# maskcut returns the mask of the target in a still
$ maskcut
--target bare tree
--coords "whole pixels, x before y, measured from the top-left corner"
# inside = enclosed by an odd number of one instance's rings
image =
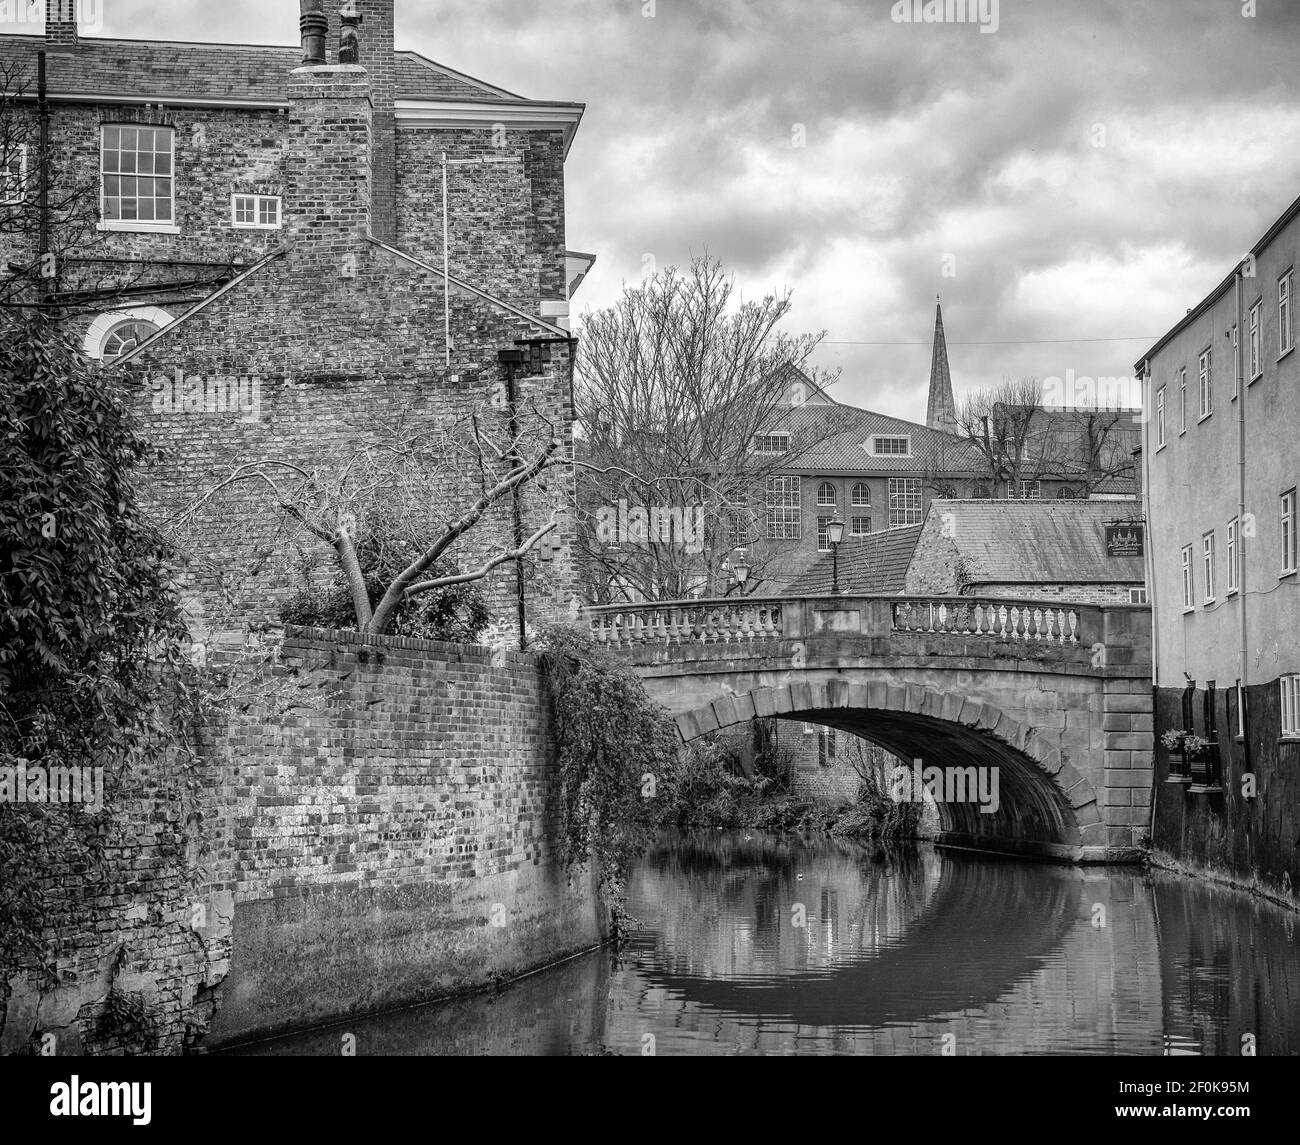
[[[482,580],[501,565],[522,559],[559,525],[559,505],[547,521],[514,546],[485,542],[477,528],[499,505],[552,467],[572,464],[557,431],[548,420],[532,410],[531,416],[517,419],[518,433],[511,438],[492,426],[493,418],[482,411],[434,427],[406,425],[406,419],[373,428],[367,445],[311,469],[291,460],[270,457],[239,463],[168,522],[183,547],[189,526],[205,508],[238,486],[253,485],[270,496],[264,503],[279,526],[267,542],[266,518],[254,523],[242,545],[233,535],[226,538],[231,548],[251,547],[267,558],[274,549],[288,550],[295,541],[284,526],[296,526],[297,536],[330,548],[335,567],[349,589],[357,630],[378,635],[388,630],[401,604],[420,595]],[[406,557],[373,600],[356,542],[361,532]],[[468,569],[439,572],[438,567],[472,536],[479,554]],[[459,498],[449,491],[473,489],[469,496]]]
[[[788,466],[798,450],[756,451],[757,438],[779,431],[783,403],[789,399],[792,368],[813,376],[807,361],[825,334],[788,335],[777,328],[792,308],[789,291],[735,304],[734,282],[716,261],[700,256],[683,271],[671,267],[624,291],[615,305],[584,318],[575,375],[580,535],[591,597],[602,601],[620,590],[630,597],[679,598],[693,591],[721,592],[736,548],[745,548],[752,568],[766,519],[765,477]]]

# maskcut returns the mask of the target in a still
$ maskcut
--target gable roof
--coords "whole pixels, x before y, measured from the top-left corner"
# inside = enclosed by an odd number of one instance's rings
[[[929,467],[938,468],[948,473],[968,471],[978,468],[978,455],[973,446],[957,438],[915,423],[866,410],[853,410],[851,416],[842,416],[834,431],[818,439],[814,436],[804,448],[798,449],[798,442],[791,441],[796,448],[786,469],[806,473],[902,472],[914,474]],[[907,456],[871,454],[864,446],[870,438],[876,436],[911,436],[911,453]]]
[[[288,105],[289,72],[302,65],[302,47],[81,37],[74,53],[47,51],[47,79],[51,100],[92,100],[99,102],[148,99],[174,105],[199,101],[225,106],[279,107]],[[469,76],[412,51],[400,50],[394,52],[394,97],[400,99],[490,102],[539,103]],[[29,94],[34,94],[38,50],[48,47],[43,36],[0,35],[0,66],[21,68]]]
[[[1104,528],[1109,523],[1141,517],[1141,505],[1136,499],[1127,501],[935,500],[931,504],[925,528],[948,537],[965,566],[967,583],[1143,583],[1145,578],[1143,557],[1107,557]]]
[[[906,573],[916,548],[923,526],[919,524],[882,531],[857,538],[846,536],[838,555],[838,580],[840,593],[900,593],[904,591]],[[831,594],[834,582],[833,554],[820,554],[815,562],[788,582],[782,594],[799,596]]]

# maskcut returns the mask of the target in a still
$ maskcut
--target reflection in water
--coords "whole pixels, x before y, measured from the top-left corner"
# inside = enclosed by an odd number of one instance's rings
[[[343,1032],[355,1034],[358,1054],[641,1054],[652,1034],[656,1054],[938,1053],[947,1044],[958,1054],[1239,1054],[1243,1036],[1254,1035],[1259,1054],[1300,1054],[1300,965],[1294,915],[1231,891],[1180,878],[1125,869],[1070,868],[920,848],[891,849],[759,834],[704,832],[669,836],[642,862],[630,887],[630,910],[644,928],[620,958],[600,951],[514,984],[504,992],[369,1018],[233,1052],[268,1054],[338,1054]]]

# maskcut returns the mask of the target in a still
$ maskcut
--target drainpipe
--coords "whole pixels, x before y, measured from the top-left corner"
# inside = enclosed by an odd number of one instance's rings
[[[49,187],[49,132],[50,120],[46,72],[46,52],[42,48],[38,53],[38,92],[39,146],[38,161],[40,165],[38,184],[38,253],[39,275],[45,277],[50,243],[48,193]],[[57,288],[57,284],[50,284],[52,290],[47,291],[43,285],[38,296],[42,305],[49,301],[49,295]],[[55,267],[56,275],[62,267]]]
[[[1234,278],[1236,313],[1237,345],[1234,366],[1238,380],[1238,511],[1237,540],[1238,594],[1240,609],[1240,639],[1238,691],[1238,725],[1243,734],[1243,771],[1252,771],[1248,731],[1245,722],[1245,703],[1248,675],[1247,596],[1244,524],[1246,512],[1246,430],[1245,409],[1247,398],[1247,382],[1244,366],[1245,339],[1243,335],[1243,283],[1242,264],[1238,263]],[[1262,350],[1262,323],[1260,334]]]
[[[1142,504],[1146,530],[1146,542],[1144,546],[1144,568],[1148,592],[1148,604],[1151,615],[1151,645],[1153,684],[1153,753],[1156,731],[1154,718],[1157,706],[1159,679],[1159,656],[1158,595],[1155,589],[1154,558],[1152,539],[1153,523],[1150,507],[1150,470],[1153,447],[1149,434],[1150,418],[1145,418],[1143,425],[1142,470]],[[1144,416],[1153,409],[1151,390],[1151,372],[1149,359],[1145,359],[1141,368],[1142,393],[1141,397]],[[1160,784],[1155,782],[1154,762],[1150,814],[1148,826],[1148,837],[1153,847],[1158,795]]]
[[[448,217],[448,164],[446,151],[441,151],[442,197],[442,232],[443,266],[444,320],[445,366],[450,370],[450,355],[451,343],[449,301],[450,293],[448,237],[449,226]]]

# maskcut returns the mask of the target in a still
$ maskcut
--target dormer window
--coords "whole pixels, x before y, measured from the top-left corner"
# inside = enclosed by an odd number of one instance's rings
[[[911,440],[910,435],[889,436],[877,435],[870,438],[866,444],[867,450],[872,456],[895,456],[906,457],[911,456]]]
[[[267,229],[278,229],[281,224],[281,196],[256,194],[234,193],[232,197],[232,223],[236,228]]]
[[[768,435],[757,435],[754,440],[754,452],[761,454],[779,454],[787,452],[789,448],[789,434],[770,434]]]
[[[104,124],[102,128],[101,145],[101,229],[178,233],[175,224],[173,162],[173,128],[162,126]]]

